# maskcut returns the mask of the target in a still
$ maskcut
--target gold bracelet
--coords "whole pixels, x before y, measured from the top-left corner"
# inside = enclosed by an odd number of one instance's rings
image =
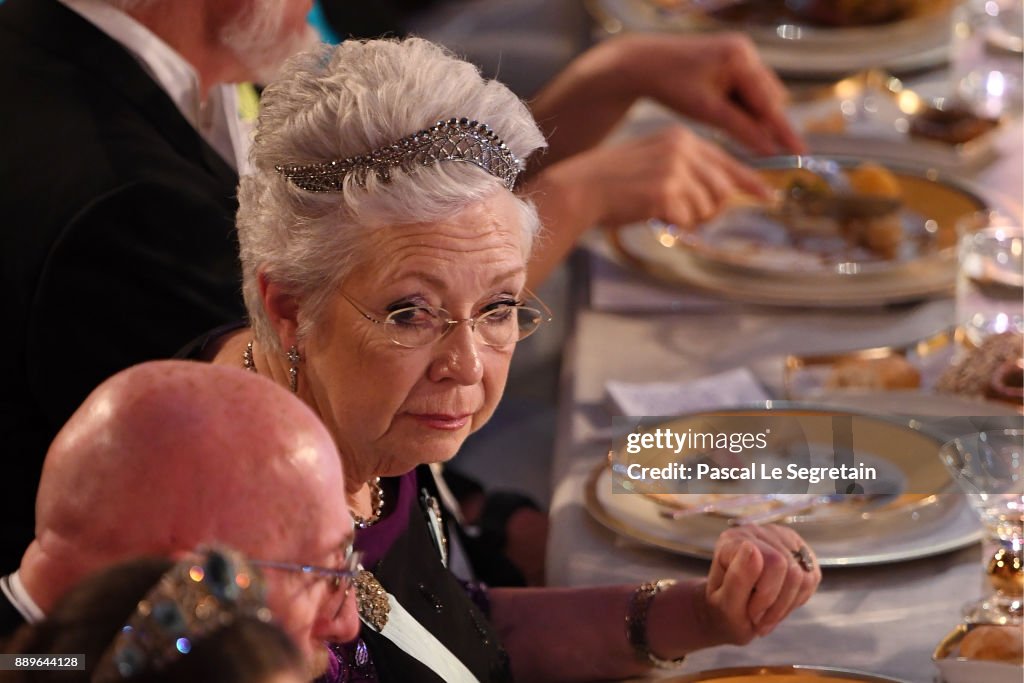
[[[674,669],[682,666],[685,660],[685,656],[669,660],[660,658],[651,652],[647,639],[647,619],[650,605],[656,595],[675,584],[676,580],[668,579],[662,579],[655,582],[650,582],[642,584],[632,593],[626,618],[626,633],[629,644],[631,645],[638,660],[661,669]]]

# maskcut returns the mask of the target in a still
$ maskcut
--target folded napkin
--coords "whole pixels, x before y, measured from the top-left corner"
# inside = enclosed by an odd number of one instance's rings
[[[690,381],[637,383],[610,380],[604,385],[609,404],[615,412],[629,416],[662,416],[734,407],[763,401],[770,398],[752,372],[747,367],[739,367],[728,371]]]

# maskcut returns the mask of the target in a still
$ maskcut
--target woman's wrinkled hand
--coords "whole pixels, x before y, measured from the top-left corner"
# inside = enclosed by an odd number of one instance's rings
[[[816,559],[799,534],[787,527],[776,525],[746,525],[726,530],[718,539],[704,593],[706,606],[705,623],[724,642],[744,644],[756,637],[767,635],[796,608],[807,602],[821,581],[821,573]],[[810,553],[810,571],[796,556],[803,547]]]

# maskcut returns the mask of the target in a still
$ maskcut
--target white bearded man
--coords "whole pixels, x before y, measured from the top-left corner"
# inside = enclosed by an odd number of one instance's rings
[[[4,149],[0,275],[8,290],[8,334],[0,347],[0,371],[9,381],[0,404],[0,435],[9,461],[0,493],[0,568],[16,567],[20,551],[32,539],[34,495],[47,446],[74,410],[102,380],[127,367],[147,360],[170,357],[186,342],[213,326],[237,319],[243,312],[234,224],[236,187],[247,157],[250,127],[241,117],[236,84],[267,79],[287,57],[316,40],[306,22],[311,0],[8,0],[0,4],[0,84],[10,105],[0,112],[0,148]]]

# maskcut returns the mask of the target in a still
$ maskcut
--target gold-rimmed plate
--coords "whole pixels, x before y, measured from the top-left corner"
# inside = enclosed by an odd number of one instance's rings
[[[783,361],[783,392],[787,400],[807,400],[842,392],[857,392],[932,388],[938,378],[949,366],[963,342],[961,329],[950,327],[906,345],[863,348],[825,354],[789,354]]]
[[[800,529],[801,534],[814,549],[819,565],[828,568],[865,566],[900,562],[947,553],[981,540],[982,532],[978,521],[961,494],[943,494],[938,504],[927,509],[935,515],[908,515],[897,524],[882,523],[863,527],[856,533],[833,534],[821,526]],[[584,505],[591,517],[610,531],[637,542],[688,557],[711,560],[718,535],[728,526],[724,519],[705,516],[690,517],[684,520],[670,520],[660,517],[655,506],[641,496],[630,494],[612,494],[611,467],[603,463],[590,472],[584,490]]]
[[[829,681],[852,681],[864,683],[906,683],[903,681],[866,672],[842,668],[823,667],[803,665],[771,665],[763,666],[734,667],[711,670],[675,677],[658,679],[665,683],[823,683]]]
[[[806,227],[788,225],[787,220],[776,207],[738,205],[692,230],[681,230],[654,222],[649,225],[660,245],[685,249],[706,266],[733,270],[742,275],[796,278],[827,282],[837,277],[859,280],[879,276],[896,276],[931,265],[953,273],[958,222],[987,207],[986,201],[968,185],[929,168],[889,164],[886,169],[898,187],[900,206],[891,216],[875,219],[881,229],[894,236],[895,246],[882,253],[845,238],[837,221],[830,218],[789,219]],[[784,191],[793,171],[803,163],[799,157],[778,157],[759,161],[757,165],[764,180],[780,192]],[[834,160],[842,169],[853,169],[862,164],[861,159],[837,156]]]
[[[618,478],[616,491],[630,491],[659,506],[680,510],[712,503],[722,506],[711,514],[730,518],[770,512],[787,503],[799,503],[814,495],[834,493],[837,483],[826,479],[801,483],[792,479],[766,480],[759,474],[754,479],[696,480],[692,474],[700,463],[713,467],[728,467],[734,472],[754,465],[760,472],[777,466],[781,475],[794,467],[836,468],[839,450],[846,450],[849,465],[860,471],[875,470],[863,479],[853,474],[849,482],[869,495],[845,496],[809,510],[793,509],[783,520],[797,527],[823,526],[833,533],[839,526],[862,525],[925,512],[925,508],[940,503],[940,494],[951,491],[951,481],[937,454],[945,439],[917,428],[911,420],[821,407],[805,403],[769,401],[762,406],[697,412],[636,427],[635,444],[617,442],[608,457]],[[690,467],[690,478],[633,478],[645,468],[662,472],[681,466]],[[639,448],[636,444],[657,442],[657,436],[669,433],[693,437],[693,441],[662,447]],[[708,446],[721,436],[745,436],[748,447]]]
[[[812,282],[796,278],[775,275],[748,273],[709,263],[692,252],[658,240],[658,231],[645,224],[632,224],[607,233],[610,244],[621,261],[655,279],[743,303],[780,306],[821,307],[829,308],[874,306],[914,301],[951,294],[955,283],[955,269],[952,263],[925,261],[908,264],[895,273],[855,278],[831,273],[823,274]]]
[[[871,429],[856,429],[858,453],[871,452],[877,459],[890,460],[893,467],[906,473],[903,494],[872,510],[849,509],[847,515],[796,515],[789,519],[814,549],[823,567],[858,566],[896,562],[944,553],[978,541],[981,535],[980,525],[961,494],[936,492],[948,490],[949,479],[937,456],[943,437],[914,428],[911,421],[839,409],[773,402],[734,411],[738,414],[768,415],[775,408],[798,415],[839,415],[862,421]],[[622,492],[621,473],[614,476],[610,463],[602,463],[589,475],[584,492],[585,507],[595,520],[614,532],[628,538],[686,556],[711,559],[717,537],[728,525],[727,518],[708,515],[693,515],[680,519],[667,519],[648,496]],[[809,440],[831,442],[831,438],[809,429]]]
[[[597,25],[609,34],[633,31],[667,31],[690,32],[740,31],[748,34],[758,45],[762,59],[775,70],[786,76],[818,78],[846,74],[872,67],[906,70],[938,65],[948,58],[950,12],[954,3],[950,0],[935,0],[897,20],[870,26],[838,27],[814,26],[761,12],[757,17],[712,15],[699,11],[699,3],[678,3],[687,6],[676,10],[649,0],[585,0],[585,6]],[[766,3],[759,1],[748,3],[756,10]]]
[[[936,648],[932,656],[933,661],[942,674],[942,680],[948,683],[976,683],[980,681],[987,683],[1020,683],[1024,678],[1024,665],[1013,662],[994,660],[970,659],[960,656],[960,644],[969,631],[980,625],[970,624],[959,624],[950,633],[945,636]],[[1021,642],[1020,626],[1017,626],[1017,642]],[[1010,629],[1015,627],[1007,625],[996,627]]]
[[[824,259],[822,253],[791,243],[784,230],[767,231],[762,224],[753,229],[741,220],[732,222],[728,211],[717,219],[709,231],[698,225],[690,235],[655,221],[628,225],[608,232],[609,242],[621,260],[655,278],[747,303],[792,306],[834,307],[883,305],[951,294],[956,278],[955,249],[956,224],[961,218],[989,206],[978,190],[968,183],[948,178],[934,169],[904,165],[888,167],[902,186],[905,214],[921,228],[914,237],[915,247],[893,260],[853,255],[844,250]],[[769,179],[778,181],[783,173],[799,164],[797,157],[779,157],[759,162]],[[860,162],[855,158],[836,158],[842,165],[853,166]]]

